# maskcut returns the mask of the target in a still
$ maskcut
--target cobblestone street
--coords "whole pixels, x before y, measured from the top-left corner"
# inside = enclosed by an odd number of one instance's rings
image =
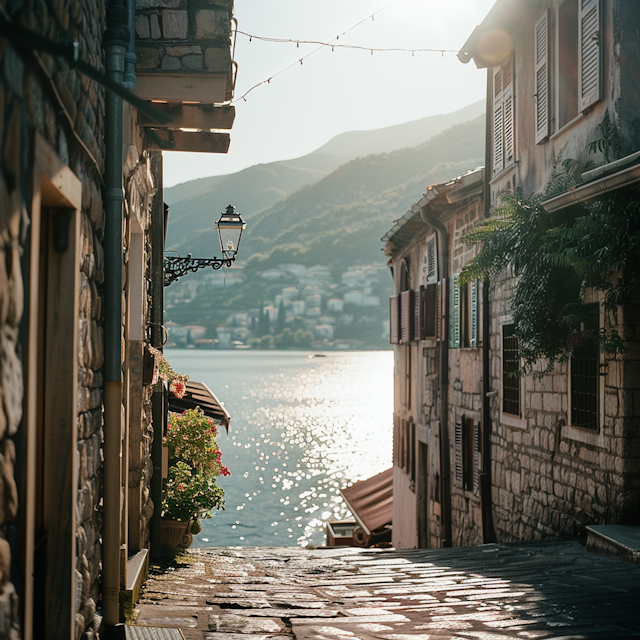
[[[369,550],[346,548],[308,550],[297,548],[198,549],[190,551],[186,561],[149,577],[138,607],[137,625],[179,628],[187,640],[352,640],[474,640],[618,638],[640,637],[640,566],[589,553],[578,542],[551,542],[425,550]]]

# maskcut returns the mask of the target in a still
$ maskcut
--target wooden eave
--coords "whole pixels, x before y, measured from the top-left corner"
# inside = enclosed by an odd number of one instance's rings
[[[164,101],[178,103],[185,101],[191,101],[206,104],[216,104],[223,103],[227,100],[228,90],[228,81],[231,74],[168,72],[145,72],[137,71],[136,76],[136,82],[133,93],[144,99],[155,101]]]
[[[218,129],[231,129],[235,119],[235,106],[216,106],[208,104],[160,103],[154,102],[152,107],[170,119],[169,124],[159,125],[140,112],[138,124],[143,127],[178,129],[182,128],[203,130]]]
[[[155,140],[151,139],[149,135],[145,136],[146,140],[145,148],[154,150],[177,151],[212,153],[227,153],[230,143],[230,136],[226,133],[215,133],[203,131],[160,130],[152,129],[161,140],[163,144],[158,144]]]

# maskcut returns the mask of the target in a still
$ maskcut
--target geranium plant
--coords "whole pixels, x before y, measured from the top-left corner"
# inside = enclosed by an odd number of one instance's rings
[[[211,510],[224,508],[224,491],[217,485],[216,478],[221,475],[230,475],[229,469],[221,464],[221,452],[216,441],[217,429],[213,420],[205,415],[198,406],[181,414],[171,413],[163,444],[168,448],[169,460],[168,478],[165,483],[162,507],[162,518],[183,521],[195,521],[202,518],[211,518]]]

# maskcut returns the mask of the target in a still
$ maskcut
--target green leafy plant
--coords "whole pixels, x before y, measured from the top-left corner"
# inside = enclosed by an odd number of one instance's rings
[[[589,319],[588,307],[583,304],[586,290],[601,292],[606,310],[613,311],[636,296],[640,249],[640,204],[632,192],[619,192],[596,201],[552,212],[545,211],[542,196],[505,195],[502,206],[494,209],[490,218],[481,222],[475,230],[463,239],[468,243],[482,243],[482,248],[475,258],[466,265],[461,274],[462,283],[474,279],[499,279],[508,268],[514,277],[511,305],[525,371],[530,371],[538,360],[546,358],[548,370],[571,354],[575,339]],[[622,352],[626,348],[616,330],[608,330],[591,337],[599,341],[601,348],[611,352]]]
[[[169,454],[169,464],[168,477],[164,486],[162,509],[162,518],[184,521],[191,521],[203,518],[210,518],[212,509],[224,508],[224,491],[217,485],[216,478],[221,475],[230,475],[229,469],[221,464],[221,452],[215,438],[217,431],[214,421],[203,413],[199,407],[194,409],[189,409],[182,414],[171,413],[164,442]]]

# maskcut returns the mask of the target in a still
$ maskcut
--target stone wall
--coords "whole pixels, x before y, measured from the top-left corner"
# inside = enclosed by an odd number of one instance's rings
[[[452,542],[455,547],[482,543],[482,518],[479,494],[464,489],[461,482],[455,478],[455,425],[462,422],[463,417],[470,418],[477,424],[481,423],[482,413],[482,384],[481,309],[481,295],[479,287],[478,318],[478,348],[469,348],[449,349],[449,430],[450,456],[452,468],[451,481]],[[462,240],[483,216],[482,198],[479,198],[454,213],[446,224],[449,235],[450,274],[458,273],[477,254],[478,246],[466,245]]]
[[[629,353],[622,355],[603,354],[605,366],[603,420],[597,433],[569,425],[568,364],[557,365],[552,372],[539,376],[528,375],[522,380],[523,422],[522,426],[508,426],[500,416],[501,393],[492,401],[492,467],[494,518],[499,541],[531,540],[558,535],[573,537],[581,534],[587,524],[637,522],[640,476],[638,422],[638,405],[634,405],[640,383],[638,372],[639,347],[638,310],[635,305],[616,317],[605,316],[606,324],[616,323],[624,339],[629,340]],[[512,281],[506,276],[491,287],[491,389],[501,390],[501,325],[510,318],[509,300]]]
[[[23,504],[18,499],[18,489],[14,480],[14,461],[22,478],[24,459],[24,430],[21,424],[26,350],[26,312],[23,317],[25,294],[23,275],[27,275],[32,183],[32,152],[36,132],[42,136],[83,183],[81,222],[81,287],[79,336],[78,443],[79,484],[78,489],[76,582],[78,589],[76,626],[78,637],[92,638],[101,620],[95,614],[99,590],[98,575],[100,559],[99,535],[100,529],[102,414],[102,345],[100,284],[103,276],[101,237],[103,221],[100,176],[104,154],[102,127],[104,112],[104,98],[101,88],[72,69],[63,60],[41,53],[37,57],[31,49],[18,49],[3,39],[0,48],[0,117],[2,146],[0,150],[0,571],[0,637],[19,637],[17,595],[8,580],[9,562],[21,565],[15,554],[21,533],[17,528]],[[104,20],[104,3],[86,0],[69,3],[35,0],[29,4],[18,1],[3,5],[12,19],[55,40],[78,39],[80,58],[101,69],[101,37]]]
[[[136,47],[137,66],[141,71],[213,73],[226,74],[231,70],[231,54],[229,46],[230,30],[230,20],[233,10],[233,0],[195,0],[137,0],[136,23],[137,49]]]

